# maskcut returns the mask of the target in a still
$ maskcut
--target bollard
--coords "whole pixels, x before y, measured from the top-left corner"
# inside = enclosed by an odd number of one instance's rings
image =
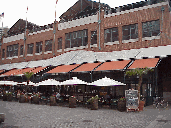
[[[0,113],[0,123],[4,122],[5,120],[5,114],[4,113]]]

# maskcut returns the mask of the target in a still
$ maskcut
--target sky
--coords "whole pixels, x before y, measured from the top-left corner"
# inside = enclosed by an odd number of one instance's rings
[[[56,0],[0,0],[0,13],[1,15],[4,11],[4,18],[1,18],[0,23],[0,27],[2,27],[2,21],[3,23],[3,27],[6,27],[11,28],[19,19],[23,19],[26,20],[26,16],[28,21],[37,25],[41,26],[53,23],[55,19],[55,5],[56,7],[56,13],[57,21],[59,21],[59,17],[65,12],[79,0],[58,0],[57,4],[56,5]],[[113,8],[116,7],[133,3],[138,2],[143,0],[100,0],[101,3],[104,3],[109,5],[109,6]],[[100,1],[98,0],[92,0],[98,2]],[[27,9],[27,5],[28,7],[28,12]]]

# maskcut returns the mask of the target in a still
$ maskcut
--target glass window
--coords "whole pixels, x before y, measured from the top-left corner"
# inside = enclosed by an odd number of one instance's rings
[[[5,58],[5,49],[2,49],[2,58]]]
[[[18,56],[18,44],[14,44],[16,45],[13,45],[14,53],[13,51],[13,56]]]
[[[27,47],[27,54],[33,54],[33,52],[34,44],[32,43],[30,44],[28,44]]]
[[[91,31],[91,45],[96,44],[97,44],[97,31]]]
[[[72,34],[68,33],[65,35],[65,48],[70,48],[71,39],[70,35]]]
[[[58,38],[58,49],[57,47],[58,51],[60,49],[62,49],[62,38]]]
[[[110,42],[118,41],[118,28],[114,27],[116,28],[109,28],[104,30],[105,36],[104,34],[105,42],[105,43]]]
[[[143,37],[148,37],[157,36],[160,32],[160,21],[158,20],[154,21],[150,21],[142,23]]]
[[[42,42],[36,42],[36,53],[41,53],[42,51]]]
[[[20,48],[20,55],[23,55],[23,45],[21,45]]]
[[[45,52],[48,51],[52,51],[52,40],[46,40],[45,43]]]
[[[65,48],[70,48],[82,46],[86,46],[88,43],[88,34],[87,36],[88,30],[86,29],[84,30],[76,31],[68,33],[65,34]]]
[[[138,38],[138,24],[134,24],[130,25],[126,25],[122,27],[122,39],[125,40],[134,39]]]
[[[7,47],[7,51],[6,56],[8,57],[12,57],[13,51],[13,47],[14,46],[10,45],[8,46]]]

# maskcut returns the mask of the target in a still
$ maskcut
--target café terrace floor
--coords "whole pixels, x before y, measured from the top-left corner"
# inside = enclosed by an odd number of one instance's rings
[[[22,103],[11,101],[13,102],[1,101],[0,102],[0,113],[4,113],[6,114],[5,118],[5,122],[4,122],[0,124],[0,128],[68,128],[123,128],[146,128],[158,127],[167,128],[171,126],[171,115],[168,113],[171,113],[171,107],[164,109],[162,108],[156,109],[151,106],[144,107],[144,111],[138,112],[119,112],[119,111],[115,109],[105,108],[100,108],[97,110],[91,110],[87,108],[83,107],[79,107],[73,108],[59,106],[39,105],[32,104],[28,103]]]

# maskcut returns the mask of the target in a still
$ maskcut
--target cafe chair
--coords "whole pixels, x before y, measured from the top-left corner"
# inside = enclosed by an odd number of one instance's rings
[[[111,99],[110,102],[110,107],[113,108],[113,107],[117,108],[117,106],[118,100],[116,99]]]

